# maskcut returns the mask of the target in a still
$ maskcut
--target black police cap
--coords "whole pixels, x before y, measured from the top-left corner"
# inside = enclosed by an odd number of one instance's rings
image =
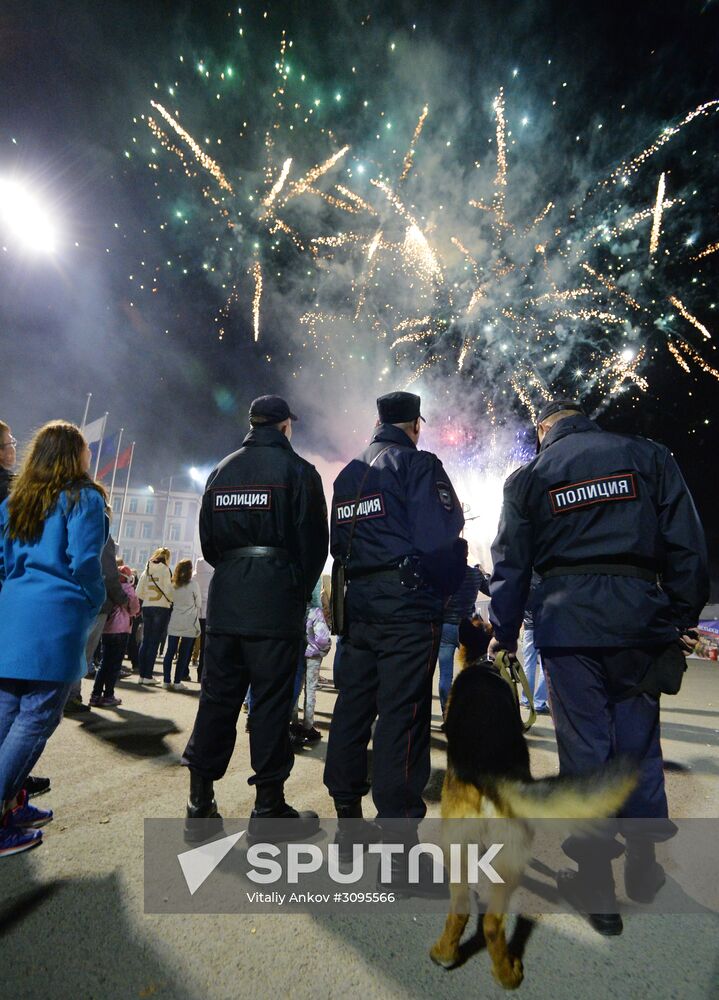
[[[583,415],[586,415],[584,408],[579,402],[566,398],[559,398],[546,403],[539,412],[537,418],[537,424],[541,423],[553,414],[563,411],[575,411]]]
[[[377,400],[378,415],[381,422],[390,424],[407,423],[419,419],[424,420],[420,412],[420,397],[415,394],[403,391],[397,391],[380,396]]]
[[[279,423],[287,419],[298,420],[297,416],[291,411],[287,402],[281,397],[274,395],[264,395],[253,400],[250,406],[249,413],[250,422],[271,423]]]

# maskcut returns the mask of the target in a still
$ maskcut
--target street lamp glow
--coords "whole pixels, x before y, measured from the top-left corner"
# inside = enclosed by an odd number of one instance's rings
[[[51,253],[55,251],[57,241],[55,228],[46,211],[34,195],[18,182],[2,179],[0,183],[0,223],[27,249],[38,252]]]
[[[204,478],[200,470],[193,466],[189,470],[189,474],[191,479],[195,482],[199,483],[203,482]]]

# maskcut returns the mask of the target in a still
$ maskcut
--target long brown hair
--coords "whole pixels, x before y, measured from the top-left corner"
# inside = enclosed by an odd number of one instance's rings
[[[191,581],[193,570],[192,561],[189,559],[182,559],[177,564],[174,571],[172,579],[173,586],[178,587],[187,585]]]
[[[68,492],[70,502],[69,509],[77,502],[82,488],[89,487],[99,492],[107,505],[107,497],[104,487],[95,481],[83,470],[82,463],[85,440],[79,428],[73,424],[60,420],[47,423],[36,432],[29,446],[19,472],[13,483],[8,501],[9,537],[28,543],[35,541],[41,534],[44,520],[50,515],[63,491]]]

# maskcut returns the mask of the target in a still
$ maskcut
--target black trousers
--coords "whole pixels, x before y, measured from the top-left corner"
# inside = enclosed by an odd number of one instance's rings
[[[198,682],[201,682],[202,674],[204,665],[204,661],[206,640],[206,618],[200,617],[199,619],[200,631],[200,647],[197,668],[197,672]]]
[[[657,650],[648,648],[629,649],[611,648],[542,648],[541,653],[549,691],[551,711],[556,731],[561,775],[583,775],[598,769],[614,756],[626,756],[638,765],[639,782],[618,815],[626,819],[663,820],[668,816],[660,738],[660,720],[659,699],[648,694],[621,697],[641,680]],[[597,838],[573,836],[564,842],[565,853],[580,862],[586,854],[586,845],[590,845],[593,859],[603,854],[610,858],[617,854],[608,837],[604,846]],[[648,824],[634,826],[638,836],[654,840],[665,840],[674,829],[673,824]]]
[[[250,737],[250,758],[254,775],[249,780],[250,785],[284,782],[290,774],[294,760],[289,733],[289,723],[297,662],[302,639],[251,637],[207,632],[199,707],[193,731],[182,758],[182,763],[207,778],[217,780],[223,777],[230,762],[236,741],[238,717],[249,685],[252,685],[253,703]]]
[[[323,781],[337,805],[350,805],[369,791],[367,750],[374,720],[372,794],[379,818],[422,818],[427,811],[422,795],[430,774],[430,735],[432,680],[438,652],[441,628],[438,623],[424,622],[371,624],[358,622],[351,624],[343,644],[341,661],[335,670],[335,683],[339,691],[331,723]]]

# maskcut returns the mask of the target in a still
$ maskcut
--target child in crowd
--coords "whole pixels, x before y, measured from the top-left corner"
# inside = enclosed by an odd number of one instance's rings
[[[305,693],[303,717],[304,725],[300,726],[298,722],[298,703],[301,690],[301,681],[297,694],[293,716],[293,747],[299,750],[304,743],[312,744],[322,739],[322,735],[314,726],[314,715],[317,689],[322,659],[328,654],[331,648],[331,637],[322,606],[320,583],[319,582],[313,593],[306,615],[306,637],[307,643],[304,653],[304,683]]]
[[[119,678],[132,627],[132,619],[140,613],[140,603],[133,585],[134,573],[129,567],[123,565],[118,568],[122,589],[128,597],[128,605],[115,605],[106,622],[102,638],[102,660],[96,676],[89,703],[91,707],[117,707],[123,702],[115,696],[115,686]]]

